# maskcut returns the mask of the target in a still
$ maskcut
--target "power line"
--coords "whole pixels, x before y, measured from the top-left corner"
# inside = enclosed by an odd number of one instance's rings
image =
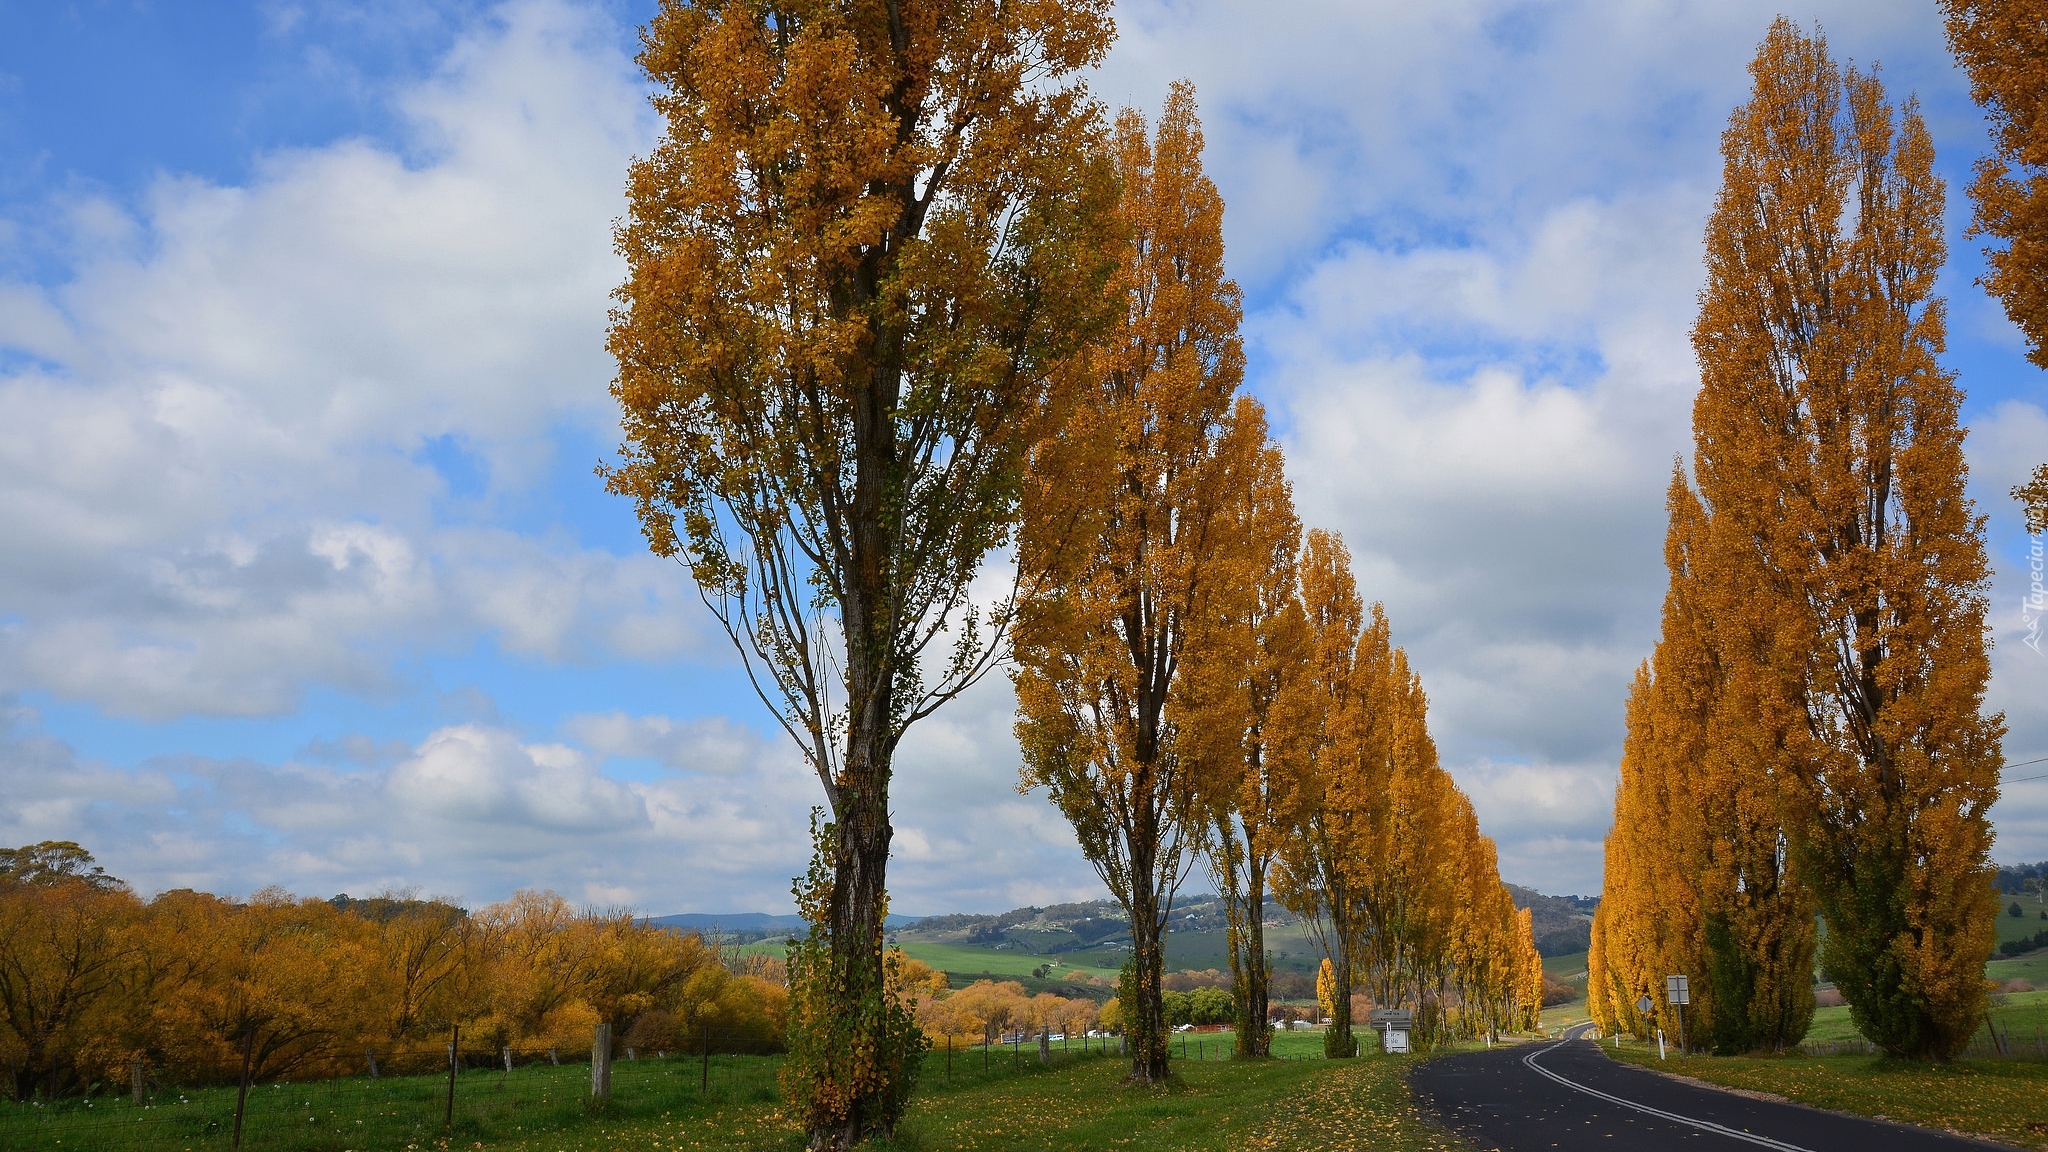
[[[2048,780],[2048,774],[2041,774],[2032,776],[2001,780],[2002,784],[2020,783],[2043,780]],[[2005,768],[2020,767],[2044,763],[2048,763],[2048,756],[2004,765]]]

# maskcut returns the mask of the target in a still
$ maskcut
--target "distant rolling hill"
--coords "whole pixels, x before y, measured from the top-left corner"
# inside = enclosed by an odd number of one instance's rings
[[[1563,956],[1588,951],[1592,916],[1599,903],[1598,897],[1549,896],[1515,884],[1505,884],[1517,909],[1528,908],[1532,910],[1532,926],[1539,953],[1546,957]]]
[[[806,930],[805,921],[798,915],[776,915],[760,913],[687,913],[645,918],[650,925],[710,933],[715,930],[719,936],[733,941],[744,942],[802,933]],[[884,922],[889,929],[897,929],[916,922],[918,918],[890,914]]]
[[[998,914],[957,913],[924,917],[889,916],[889,941],[948,976],[956,987],[980,978],[1018,980],[1030,990],[1103,997],[1113,985],[1129,951],[1127,922],[1120,906],[1110,900],[1022,907]],[[1166,939],[1168,972],[1228,971],[1224,908],[1218,896],[1205,894],[1175,900]],[[1516,908],[1530,907],[1539,950],[1548,958],[1584,955],[1596,898],[1550,896],[1509,884]],[[1274,901],[1266,906],[1266,943],[1274,955],[1276,992],[1289,997],[1313,995],[1313,976],[1322,956],[1305,924]],[[728,942],[749,945],[745,950],[779,948],[781,938],[804,931],[804,921],[794,915],[693,913],[650,918],[651,923],[686,930],[716,931]],[[1572,970],[1583,970],[1582,958]]]

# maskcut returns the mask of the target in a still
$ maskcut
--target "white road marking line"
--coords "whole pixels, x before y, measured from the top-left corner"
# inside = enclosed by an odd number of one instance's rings
[[[1574,1039],[1567,1038],[1533,1051],[1521,1059],[1524,1065],[1548,1079],[1576,1090],[1636,1111],[1782,1152],[1812,1152],[1803,1147],[1771,1139],[1710,1122],[1668,1112],[1604,1092],[1569,1079],[1536,1063],[1536,1057]]]

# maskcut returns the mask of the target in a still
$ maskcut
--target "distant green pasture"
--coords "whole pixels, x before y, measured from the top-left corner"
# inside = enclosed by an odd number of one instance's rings
[[[987,975],[999,979],[1027,976],[1041,966],[1053,963],[1056,957],[1017,950],[1001,950],[975,946],[908,941],[899,944],[906,954],[938,970],[963,976]],[[1056,979],[1075,971],[1114,982],[1119,973],[1121,961],[1111,966],[1099,962],[1107,958],[1097,951],[1068,956],[1062,955],[1049,978]]]
[[[1542,963],[1543,970],[1556,979],[1569,981],[1570,977],[1581,975],[1587,971],[1588,952],[1583,952],[1543,958]]]

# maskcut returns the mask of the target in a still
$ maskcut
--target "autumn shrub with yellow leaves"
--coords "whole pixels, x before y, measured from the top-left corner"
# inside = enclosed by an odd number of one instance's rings
[[[254,1080],[303,1079],[364,1072],[366,1050],[388,1068],[443,1061],[452,1028],[461,1028],[464,1048],[588,1051],[596,1024],[607,1022],[622,1045],[682,1051],[709,1034],[723,1044],[743,1040],[764,1049],[781,1041],[788,993],[767,967],[734,966],[703,936],[654,927],[626,912],[577,909],[556,893],[527,891],[472,912],[442,901],[397,896],[367,900],[301,898],[271,887],[242,900],[180,889],[143,900],[113,879],[86,868],[92,858],[74,845],[52,844],[9,852],[75,853],[71,868],[0,879],[0,1057],[17,1099],[71,1093],[94,1081],[125,1081],[133,1059],[191,1084],[238,1078],[245,1048]]]

